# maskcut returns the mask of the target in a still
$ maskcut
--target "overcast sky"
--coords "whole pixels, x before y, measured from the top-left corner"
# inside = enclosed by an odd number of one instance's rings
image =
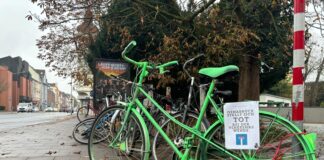
[[[40,13],[40,9],[36,5],[31,3],[30,0],[0,0],[0,18],[1,22],[0,29],[0,58],[7,56],[11,56],[13,57],[20,56],[23,60],[27,61],[30,65],[36,69],[46,69],[48,81],[51,83],[57,83],[61,91],[68,93],[70,93],[70,87],[67,83],[71,80],[61,78],[56,76],[54,72],[49,72],[49,68],[45,68],[45,63],[41,60],[37,58],[38,50],[36,44],[36,40],[43,34],[38,28],[38,24],[33,21],[29,21],[25,18],[27,14],[31,11],[34,13]]]

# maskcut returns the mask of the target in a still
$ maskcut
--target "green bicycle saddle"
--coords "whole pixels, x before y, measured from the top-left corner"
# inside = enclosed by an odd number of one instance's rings
[[[239,68],[237,66],[233,65],[227,65],[229,66],[219,67],[213,67],[203,68],[199,70],[199,74],[205,75],[211,77],[211,78],[215,78],[220,76],[226,73],[234,71],[239,71]]]

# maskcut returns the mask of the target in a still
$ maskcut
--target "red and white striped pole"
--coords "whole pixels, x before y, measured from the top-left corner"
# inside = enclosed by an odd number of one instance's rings
[[[304,81],[303,72],[304,68],[305,46],[305,40],[304,42],[305,36],[305,0],[294,0],[294,31],[293,64],[293,80],[292,107],[292,119],[299,128],[301,129],[303,128],[304,112]]]

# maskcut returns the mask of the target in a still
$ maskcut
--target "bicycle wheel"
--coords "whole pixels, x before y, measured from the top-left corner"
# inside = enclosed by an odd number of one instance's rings
[[[122,124],[125,117],[125,107],[119,106],[113,106],[103,111],[96,119],[91,130],[88,147],[89,155],[91,160],[117,159],[147,159],[149,155],[148,150],[149,152],[149,146],[146,146],[146,142],[144,139],[144,131],[138,119],[132,114],[131,114],[127,125],[120,136],[116,139],[116,136],[120,130],[123,124]],[[112,143],[115,138],[116,140],[114,144]]]
[[[79,121],[80,122],[81,122],[86,119],[89,118],[89,112],[87,108],[88,107],[82,107],[78,109],[77,112],[77,117]]]
[[[87,144],[93,122],[95,121],[95,118],[88,118],[90,119],[85,119],[85,120],[78,123],[75,127],[72,134],[74,139],[78,142],[82,144]]]
[[[153,143],[152,150],[153,158],[156,160],[162,160],[179,159],[173,150],[164,139],[158,131],[155,135]],[[184,139],[186,137],[187,137],[191,135],[191,133],[179,126],[175,123],[169,119],[167,119],[161,127],[163,130],[168,136],[176,145],[180,150],[183,145]],[[193,127],[196,123],[198,118],[197,114],[192,112],[188,112],[187,115],[186,119],[184,123],[185,124],[191,127]],[[199,143],[199,139],[197,137],[193,140],[192,147],[192,153],[189,153],[195,155],[196,150]],[[180,112],[173,115],[174,118],[181,122],[183,117],[183,113]],[[200,131],[205,131],[208,127],[208,123],[204,118],[202,124]]]
[[[316,159],[315,154],[307,144],[308,142],[305,137],[298,128],[294,127],[292,123],[285,119],[281,117],[270,114],[266,112],[260,112],[259,119],[260,117],[260,147],[256,150],[226,150],[242,159],[277,159],[309,159],[307,160]],[[196,159],[206,159],[210,160],[225,159],[235,159],[226,153],[221,151],[211,144],[202,143],[199,150],[201,152],[196,155]],[[224,127],[220,122],[210,133],[206,138],[213,142],[224,147],[225,145]],[[293,152],[297,147],[300,148],[300,152]]]

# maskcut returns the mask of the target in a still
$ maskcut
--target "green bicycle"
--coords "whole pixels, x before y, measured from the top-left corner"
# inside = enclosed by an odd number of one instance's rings
[[[198,71],[201,74],[212,78],[204,102],[199,114],[193,113],[188,114],[189,119],[182,123],[182,114],[171,115],[160,106],[142,87],[143,79],[149,75],[148,70],[157,69],[162,74],[166,72],[165,68],[177,64],[177,61],[173,61],[157,66],[152,65],[147,62],[137,62],[131,59],[126,56],[137,43],[133,41],[122,51],[122,57],[128,62],[133,64],[138,67],[141,71],[139,75],[134,80],[138,79],[134,88],[134,93],[128,103],[124,103],[124,105],[116,106],[106,109],[99,115],[95,121],[90,135],[88,148],[90,159],[94,160],[105,159],[139,159],[146,160],[151,158],[164,160],[167,159],[179,159],[183,160],[194,159],[295,159],[316,159],[314,143],[309,135],[304,134],[296,126],[286,119],[270,112],[260,111],[259,115],[260,119],[260,146],[255,150],[229,150],[225,148],[224,133],[224,117],[221,109],[212,98],[215,91],[216,78],[228,72],[238,71],[238,67],[232,65],[218,68],[204,68]],[[137,97],[140,93],[149,99],[168,119],[160,126],[150,114]],[[204,121],[204,115],[208,106],[212,106],[216,114],[215,121],[208,127]],[[149,135],[143,116],[152,123],[157,132],[153,139]],[[105,121],[105,125],[99,128],[95,127],[97,123],[102,123],[101,119],[108,114],[113,114],[110,119]],[[106,140],[98,144],[94,142],[102,136],[107,136]],[[153,140],[152,147],[150,141]],[[298,152],[295,148],[299,148]]]

